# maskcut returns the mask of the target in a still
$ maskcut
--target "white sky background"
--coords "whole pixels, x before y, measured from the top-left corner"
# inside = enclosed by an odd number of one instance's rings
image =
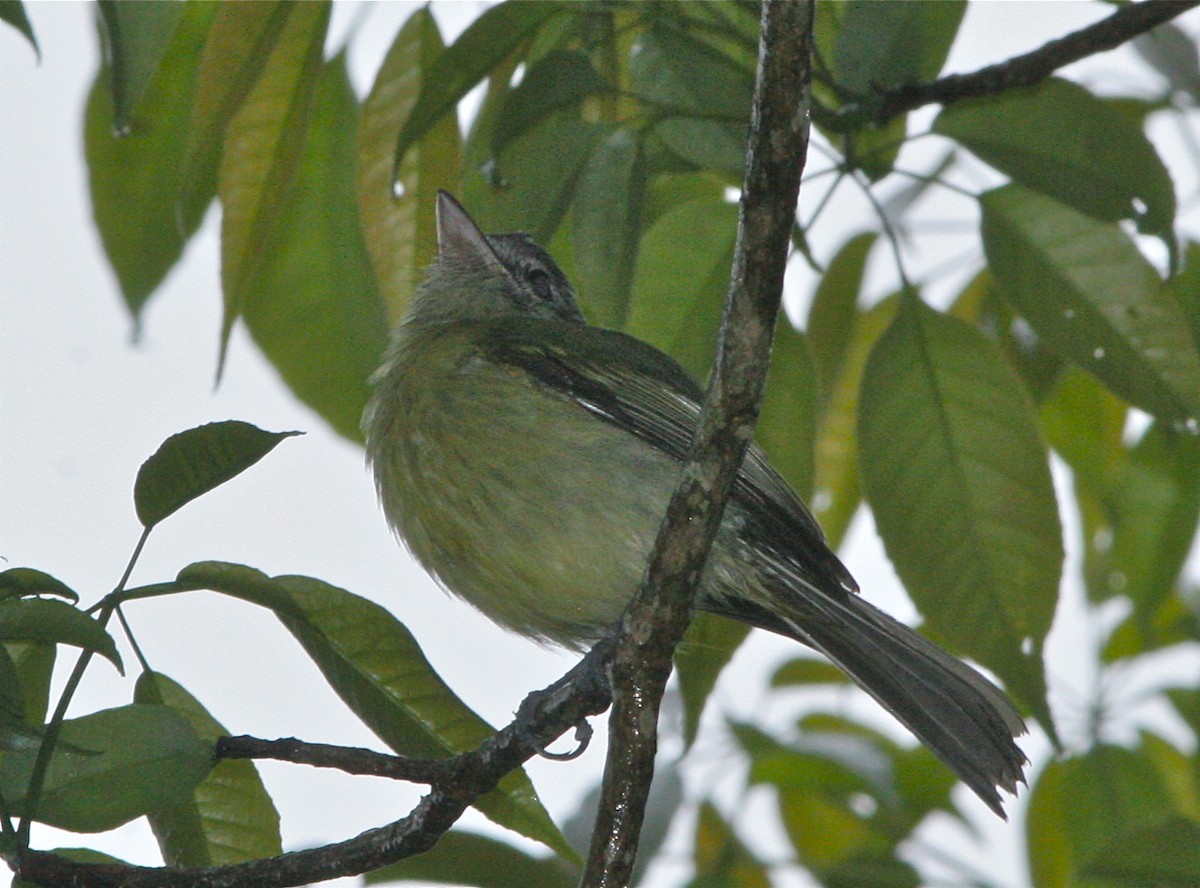
[[[250,564],[269,573],[309,574],[379,601],[410,627],[436,668],[465,700],[496,725],[506,723],[524,694],[557,678],[575,659],[501,631],[466,605],[444,596],[394,543],[377,508],[360,449],[339,439],[291,396],[239,328],[235,329],[222,388],[212,391],[220,316],[216,207],[144,314],[142,342],[132,347],[130,323],[91,221],[81,134],[84,100],[99,59],[90,4],[37,2],[26,4],[43,53],[40,66],[15,30],[0,28],[0,502],[0,567],[29,566],[48,571],[74,587],[89,605],[116,583],[139,533],[130,493],[137,467],[168,435],[206,422],[237,417],[270,430],[304,429],[243,475],[180,511],[155,531],[131,582],[166,580],[191,561],[214,559]],[[127,613],[151,665],[186,685],[231,732],[378,747],[378,742],[349,715],[284,629],[266,612],[207,592],[130,606]],[[410,809],[418,791],[401,784],[265,762],[259,766],[281,811],[286,849],[324,844],[395,819]],[[1026,50],[1111,12],[1105,4],[995,2],[971,7],[947,71],[967,71]],[[796,646],[758,632],[724,678],[715,702],[726,712],[783,727],[793,723],[798,708],[783,700],[766,713],[761,677]],[[362,95],[397,27],[418,4],[394,2],[365,12],[359,3],[337,4],[331,41],[338,46],[358,16],[350,64]],[[941,827],[922,834],[940,847],[973,860],[1007,888],[1023,884],[1021,817],[1004,826],[963,793],[993,849],[982,859],[966,845],[967,833]],[[595,720],[598,736],[584,759],[570,764],[534,762],[530,772],[552,814],[561,819],[598,776],[603,763],[604,719]],[[913,615],[867,522],[861,515],[843,555],[868,597],[902,617]],[[1061,607],[1048,654],[1056,705],[1076,710],[1091,678],[1070,653],[1079,646],[1077,605]],[[143,822],[107,834],[83,838],[37,829],[34,840],[40,847],[85,843],[138,863],[159,863],[157,848]],[[129,703],[136,666],[126,645],[128,679],[97,662],[84,682],[73,714]],[[1133,55],[1122,51],[1069,71],[1080,79],[1115,93],[1128,81]],[[1182,208],[1195,207],[1196,174],[1170,125],[1158,141],[1176,178]],[[708,762],[701,790],[728,772],[726,738],[705,731],[691,758]],[[870,221],[860,200],[851,202],[857,217],[823,225],[815,245],[820,256]],[[979,248],[970,237],[926,240],[936,252],[916,257],[918,271]],[[487,3],[433,4],[449,40]],[[922,219],[975,221],[970,202],[952,199],[923,206]],[[814,276],[797,260],[789,282],[794,297],[807,298]],[[889,260],[878,250],[879,294],[888,291]],[[1172,660],[1169,671],[1195,676],[1193,658]],[[1195,210],[1181,214],[1181,232],[1198,235]],[[855,713],[878,711],[865,697],[849,703]],[[1044,761],[1045,745],[1035,738],[1025,748]],[[490,829],[482,818],[469,813],[467,826]],[[1191,33],[1200,25],[1195,13],[1182,21]],[[663,870],[657,884],[672,884],[674,871]],[[824,188],[805,190],[809,208]]]

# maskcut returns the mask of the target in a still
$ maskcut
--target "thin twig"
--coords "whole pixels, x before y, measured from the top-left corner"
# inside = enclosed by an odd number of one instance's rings
[[[872,100],[874,122],[882,124],[899,115],[928,104],[948,104],[965,99],[991,95],[1010,89],[1035,85],[1060,68],[1094,54],[1111,49],[1176,17],[1200,4],[1200,0],[1144,0],[1119,7],[1112,15],[1094,24],[1047,43],[1032,51],[967,74],[953,74],[931,81],[890,87]]]
[[[501,778],[538,753],[546,743],[579,724],[585,717],[604,711],[610,699],[604,668],[609,645],[603,641],[566,675],[546,689],[530,695],[522,705],[517,719],[472,751],[440,762],[425,763],[426,769],[445,769],[445,773],[408,816],[343,842],[234,865],[185,869],[79,863],[49,852],[26,850],[18,854],[16,876],[32,884],[69,885],[73,888],[246,888],[285,888],[370,871],[429,849],[459,818],[468,805],[496,786]]]
[[[432,785],[446,779],[447,775],[453,772],[453,759],[423,759],[383,753],[367,749],[308,742],[293,738],[265,739],[244,735],[219,737],[214,756],[219,759],[267,759],[339,770],[348,774],[363,776],[375,776]]]

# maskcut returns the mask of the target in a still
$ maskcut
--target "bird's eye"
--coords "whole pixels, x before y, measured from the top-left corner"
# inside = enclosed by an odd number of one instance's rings
[[[540,300],[548,303],[554,301],[554,287],[550,275],[545,271],[539,268],[536,268],[529,271],[527,278],[529,285]]]

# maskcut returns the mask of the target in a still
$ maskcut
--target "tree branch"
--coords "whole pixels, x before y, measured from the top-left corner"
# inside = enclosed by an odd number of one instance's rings
[[[582,885],[594,888],[628,886],[653,771],[659,702],[670,671],[674,649],[691,619],[691,602],[760,410],[807,144],[813,6],[811,0],[769,0],[762,4],[759,57],[735,256],[714,371],[689,460],[669,507],[640,589],[623,618],[610,669],[613,696],[609,748],[597,820]]]
[[[19,853],[15,869],[18,878],[39,885],[69,885],[73,888],[245,888],[285,888],[370,871],[429,849],[454,824],[468,806],[557,737],[608,706],[610,698],[604,667],[610,643],[602,642],[562,678],[544,690],[528,695],[515,720],[472,751],[446,760],[424,763],[425,777],[432,778],[434,770],[444,772],[432,781],[432,789],[408,816],[386,826],[369,830],[347,841],[235,865],[184,869],[107,864],[82,864],[49,852],[26,850]],[[295,750],[296,756],[330,760],[319,744],[301,744],[310,747],[307,752]],[[229,747],[236,750],[246,738],[228,738]]]
[[[269,740],[244,735],[219,737],[214,756],[219,759],[269,759],[338,770],[351,775],[382,777],[432,785],[444,780],[453,769],[455,759],[421,759],[378,752],[374,750],[308,742],[293,738]]]
[[[952,74],[933,81],[889,87],[869,102],[877,109],[871,115],[876,123],[882,124],[899,115],[931,103],[946,105],[964,99],[991,95],[1010,89],[1035,85],[1061,67],[1094,54],[1111,49],[1176,17],[1200,4],[1200,0],[1144,0],[1120,7],[1108,18],[1058,39],[1052,40],[1035,50],[967,74]]]

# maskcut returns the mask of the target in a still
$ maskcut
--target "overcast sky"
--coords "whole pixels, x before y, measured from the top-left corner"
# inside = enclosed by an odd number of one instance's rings
[[[167,579],[191,561],[214,559],[250,564],[271,574],[294,573],[316,576],[385,604],[408,625],[449,684],[494,725],[506,722],[526,691],[546,685],[569,667],[574,658],[509,635],[437,589],[394,543],[379,513],[360,449],[338,438],[288,393],[239,328],[234,332],[222,386],[212,390],[220,316],[216,208],[144,315],[141,342],[131,345],[131,327],[91,222],[81,139],[82,107],[98,58],[90,3],[32,3],[27,6],[43,52],[40,66],[22,37],[0,26],[0,472],[0,568],[32,565],[72,585],[89,605],[115,585],[139,533],[130,493],[138,465],[170,434],[210,421],[237,417],[270,430],[304,429],[239,478],[179,512],[156,530],[134,577],[135,584]],[[285,631],[267,613],[205,592],[129,607],[128,614],[151,665],[189,687],[232,732],[378,747],[377,740],[353,721]],[[417,793],[402,785],[265,762],[260,766],[283,815],[285,848],[327,843],[395,819],[409,809]],[[1009,56],[1107,13],[1103,3],[994,3],[970,13],[948,70],[965,70]],[[795,718],[795,707],[764,713],[761,676],[795,647],[763,634],[743,651],[717,693],[724,711],[785,727]],[[902,617],[913,615],[865,518],[857,523],[844,555],[868,597]],[[603,759],[603,730],[586,757],[572,764],[534,762],[530,772],[553,814],[563,816],[598,775]],[[385,3],[358,20],[351,70],[364,93],[392,34],[416,3]],[[1088,676],[1068,655],[1078,640],[1060,611],[1051,645],[1052,679],[1060,700],[1087,693]],[[133,682],[97,662],[81,689],[75,714],[129,702]],[[143,822],[84,841],[134,862],[158,863],[157,848]],[[996,871],[1016,888],[1020,876],[1002,863],[1018,854],[1020,819],[1004,827],[972,799],[965,801],[995,844]],[[433,4],[451,38],[486,3]],[[339,45],[362,10],[357,2],[337,7],[330,45]],[[702,739],[694,755],[720,777],[724,739]],[[1167,158],[1185,183],[1180,202],[1195,206],[1191,166]],[[796,262],[790,290],[801,300],[811,288],[811,276]],[[46,829],[34,834],[40,847],[84,842]],[[1112,55],[1087,69],[1102,78],[1124,64]],[[855,713],[878,713],[860,694],[849,705]],[[835,235],[843,237],[862,219],[841,221]],[[1195,212],[1182,225],[1196,237]],[[487,830],[486,822],[471,813],[468,824]]]

